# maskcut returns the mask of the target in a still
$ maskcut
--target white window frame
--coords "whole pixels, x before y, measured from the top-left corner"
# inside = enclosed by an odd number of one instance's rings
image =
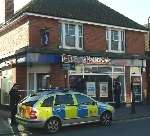
[[[106,36],[107,46],[108,46],[106,51],[108,52],[119,53],[125,53],[125,34],[125,30],[120,29],[108,28],[106,30]],[[111,40],[112,39],[111,34],[112,31],[118,31],[119,37],[119,39],[115,41],[118,41],[118,50],[112,50],[111,47],[112,47]],[[122,51],[122,42],[124,47],[123,46],[124,51],[123,49]]]
[[[72,49],[83,50],[83,25],[81,24],[66,22],[61,22],[61,27],[62,25],[61,29],[62,33],[61,31],[61,40],[62,46],[61,44],[62,48],[67,49]],[[65,38],[66,33],[65,28],[65,26],[66,24],[71,25],[71,24],[75,25],[75,47],[70,47],[66,45]],[[79,26],[82,26],[82,35],[79,34]],[[79,41],[81,37],[82,39],[82,47],[79,47]]]

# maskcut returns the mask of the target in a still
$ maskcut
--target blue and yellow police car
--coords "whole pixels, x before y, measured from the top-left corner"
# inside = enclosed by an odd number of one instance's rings
[[[75,125],[80,124],[94,122],[100,121],[102,125],[108,126],[111,125],[112,119],[112,115],[114,111],[114,108],[110,105],[106,103],[99,102],[88,96],[84,94],[78,92],[74,92],[70,90],[67,91],[57,90],[50,89],[50,90],[39,92],[28,97],[21,101],[18,105],[18,111],[16,117],[17,122],[25,127],[45,127],[49,133],[54,133],[56,132],[63,126]]]

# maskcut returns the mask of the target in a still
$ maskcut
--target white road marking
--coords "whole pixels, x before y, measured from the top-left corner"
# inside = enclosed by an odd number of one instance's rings
[[[124,122],[129,122],[141,120],[148,119],[150,119],[150,117],[140,117],[142,118],[138,117],[140,118],[136,118],[132,119],[134,118],[129,119],[125,119],[116,121],[113,121],[113,123]]]

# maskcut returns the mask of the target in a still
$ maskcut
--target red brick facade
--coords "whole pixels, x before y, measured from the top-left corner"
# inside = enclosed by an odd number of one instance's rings
[[[51,73],[50,73],[52,77],[50,82],[52,83],[49,83],[53,86],[65,88],[68,87],[64,85],[67,85],[68,80],[67,77],[67,73],[66,75],[64,70],[61,70],[63,69],[59,66],[61,65],[51,65]]]
[[[105,27],[90,25],[84,25],[84,45],[85,51],[94,51],[98,52],[99,51],[104,51],[105,53],[106,49],[106,29]]]
[[[144,33],[140,32],[132,31],[126,31],[126,52],[129,54],[144,54],[145,48],[145,37]]]
[[[18,66],[20,65],[16,66],[16,82],[20,84],[20,89],[22,89],[26,90],[27,88],[27,68],[24,66]]]
[[[49,33],[49,37],[50,41],[48,49],[49,48],[58,48],[58,46],[60,42],[59,37],[59,33],[60,33],[58,20],[44,18],[34,17],[29,17],[29,37],[30,35],[29,40],[29,45],[33,47],[39,47],[37,48],[44,46],[42,45],[41,44],[40,30],[46,27],[48,30],[50,34]]]
[[[10,55],[8,54],[14,52],[19,49],[25,47],[29,45],[29,28],[28,23],[26,19],[27,18],[22,19],[21,21],[17,22],[14,23],[2,30],[0,30],[0,54],[2,55],[6,54]]]

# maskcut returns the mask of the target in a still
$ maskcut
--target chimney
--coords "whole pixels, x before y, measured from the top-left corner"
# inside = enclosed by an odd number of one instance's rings
[[[14,0],[5,0],[5,21],[6,21],[12,17],[14,13]]]
[[[0,23],[4,23],[5,22],[13,16],[14,12],[14,0],[0,0]]]

